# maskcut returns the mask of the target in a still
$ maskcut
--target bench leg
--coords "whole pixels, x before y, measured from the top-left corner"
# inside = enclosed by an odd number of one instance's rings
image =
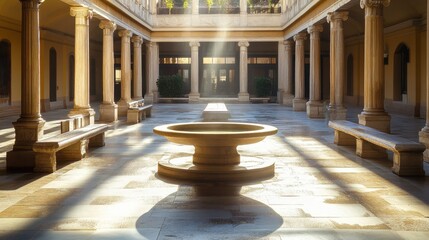
[[[139,117],[140,119],[139,115],[140,113],[138,111],[128,110],[127,115],[127,123],[138,123],[139,121]]]
[[[80,160],[86,156],[86,154],[88,146],[88,140],[84,139],[83,139],[72,145],[57,152],[57,158],[61,160],[70,161],[75,161]]]
[[[356,140],[355,137],[352,136],[340,131],[336,130],[334,132],[334,143],[341,146],[353,146],[356,144]]]
[[[356,154],[361,157],[364,158],[386,158],[387,160],[387,154],[385,149],[373,144],[361,139],[356,139]]]
[[[150,109],[145,112],[146,116],[147,117],[151,117],[151,109]]]
[[[34,172],[45,173],[52,173],[56,171],[56,153],[54,152],[36,152],[35,155],[35,163]]]
[[[394,153],[393,160],[393,164],[392,171],[396,174],[400,176],[424,176],[425,172],[423,166],[423,154],[420,152],[401,152],[397,153]]]
[[[101,133],[95,136],[90,139],[89,140],[89,147],[101,147],[105,145],[105,133],[103,133],[105,132]]]

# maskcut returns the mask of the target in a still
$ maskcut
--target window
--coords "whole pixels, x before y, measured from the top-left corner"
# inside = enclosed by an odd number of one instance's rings
[[[167,57],[163,58],[160,58],[160,64],[191,64],[191,58],[185,57]]]

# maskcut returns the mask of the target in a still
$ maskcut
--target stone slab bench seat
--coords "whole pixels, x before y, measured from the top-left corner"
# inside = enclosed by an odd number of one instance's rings
[[[147,117],[151,117],[151,115],[152,105],[142,105],[144,106],[129,107],[127,111],[127,123],[138,123],[145,119]]]
[[[40,172],[51,173],[56,171],[57,158],[61,160],[72,161],[80,160],[86,156],[88,146],[91,147],[100,147],[105,145],[105,133],[108,128],[108,124],[92,124],[87,126],[60,134],[56,136],[51,137],[37,141],[33,146],[33,150],[35,153],[35,163],[34,172]]]
[[[215,122],[222,121],[226,121],[230,118],[230,114],[224,103],[208,103],[202,114],[203,120],[204,121],[217,121]]]
[[[329,127],[334,128],[334,143],[338,145],[356,145],[356,154],[361,157],[366,158],[370,158],[387,157],[386,151],[384,153],[380,150],[388,150],[393,152],[393,164],[392,171],[396,174],[402,176],[421,176],[425,174],[423,167],[423,153],[426,148],[423,144],[406,139],[396,135],[388,134],[366,126],[344,120],[329,121]]]
[[[249,99],[251,103],[268,103],[270,100],[270,98],[260,97],[252,97]]]

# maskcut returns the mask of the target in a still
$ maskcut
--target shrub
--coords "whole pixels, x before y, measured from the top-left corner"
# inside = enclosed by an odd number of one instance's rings
[[[157,84],[158,90],[161,96],[164,97],[179,97],[183,95],[182,90],[184,83],[181,76],[179,75],[163,75],[165,76],[160,76],[156,84]]]
[[[258,77],[256,78],[255,79],[255,88],[257,97],[265,97],[270,96],[272,86],[271,79],[267,77]]]

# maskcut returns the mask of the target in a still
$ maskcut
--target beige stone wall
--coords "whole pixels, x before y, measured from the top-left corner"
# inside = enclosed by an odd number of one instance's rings
[[[0,19],[0,40],[8,40],[11,44],[11,53],[12,57],[11,62],[11,99],[12,105],[20,105],[21,99],[21,60],[20,62],[21,56],[21,32],[14,28],[18,27],[11,27],[3,23]]]

